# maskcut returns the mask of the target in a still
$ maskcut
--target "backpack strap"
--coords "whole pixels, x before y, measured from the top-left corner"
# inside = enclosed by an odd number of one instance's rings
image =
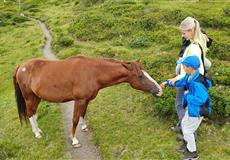
[[[195,82],[199,82],[200,83],[204,86],[206,86],[204,87],[208,89],[209,87],[209,85],[207,81],[206,80],[205,76],[201,74],[200,73],[198,77],[195,81]]]
[[[200,44],[198,42],[199,47],[201,51],[201,57],[204,69],[204,75],[205,75],[207,71],[206,71],[204,63],[204,53],[202,48]]]

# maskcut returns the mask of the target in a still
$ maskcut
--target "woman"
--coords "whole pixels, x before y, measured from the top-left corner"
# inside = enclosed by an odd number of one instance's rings
[[[205,69],[207,70],[211,67],[211,63],[206,57],[206,53],[210,45],[211,39],[209,41],[209,38],[205,35],[207,34],[202,33],[199,22],[195,19],[191,17],[187,17],[182,21],[180,25],[180,29],[182,34],[183,42],[183,47],[179,55],[179,59],[184,58],[188,56],[195,55],[199,57],[200,63],[199,71],[203,76],[205,72]],[[181,126],[180,126],[183,116],[184,118],[185,111],[182,106],[182,97],[184,94],[184,87],[179,87],[181,88],[177,88],[176,95],[176,99],[175,104],[178,117],[179,121],[177,125],[176,126],[171,128],[172,130],[177,132],[181,132]],[[178,80],[185,76],[185,72],[181,64],[178,64],[176,68],[176,74],[177,76],[171,79],[172,84],[173,84]],[[202,53],[204,58],[204,63],[202,60]],[[205,68],[204,67],[205,64]]]

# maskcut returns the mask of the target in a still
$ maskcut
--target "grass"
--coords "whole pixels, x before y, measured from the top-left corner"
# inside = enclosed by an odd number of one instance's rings
[[[214,104],[223,110],[229,106],[229,82],[228,78],[229,68],[229,18],[225,14],[228,10],[229,2],[186,1],[145,1],[139,0],[113,1],[107,0],[94,3],[71,0],[59,1],[53,0],[43,1],[25,0],[23,4],[24,13],[44,21],[49,27],[54,39],[53,46],[58,57],[63,58],[77,54],[101,57],[110,57],[125,60],[135,60],[142,56],[142,63],[151,75],[160,82],[173,76],[176,58],[180,47],[180,33],[177,27],[184,16],[191,15],[197,18],[210,36],[215,40],[209,54],[213,63],[212,73],[219,76],[213,76],[216,84],[211,93],[215,99]],[[176,135],[168,129],[176,122],[174,103],[175,91],[171,89],[166,90],[163,98],[156,98],[134,90],[125,84],[101,90],[96,99],[90,103],[87,114],[87,119],[94,134],[94,143],[99,146],[104,159],[178,159],[179,155],[174,148],[180,144],[175,141]],[[43,41],[41,32],[35,24],[30,22],[24,22],[23,25],[1,27],[0,48],[1,53],[0,66],[1,78],[1,93],[0,132],[0,154],[5,159],[41,159],[66,159],[65,150],[59,109],[54,105],[43,102],[39,111],[40,117],[38,121],[45,134],[41,141],[36,141],[33,137],[30,126],[20,128],[14,101],[11,77],[14,67],[27,59],[41,55],[39,49]],[[199,130],[199,140],[197,145],[201,159],[222,160],[228,160],[230,156],[230,126],[229,122],[219,124],[216,120],[203,122]],[[216,113],[224,117],[229,117],[230,112],[222,111],[229,114]],[[135,48],[135,46],[141,47],[146,42],[148,43],[146,48]],[[106,19],[106,25],[96,24]],[[75,30],[78,26],[86,27],[82,30]],[[26,154],[27,149],[32,153],[30,155]],[[91,31],[92,23],[95,28]],[[167,115],[169,111],[173,114]],[[209,17],[214,17],[212,21]],[[24,39],[23,35],[27,35]]]

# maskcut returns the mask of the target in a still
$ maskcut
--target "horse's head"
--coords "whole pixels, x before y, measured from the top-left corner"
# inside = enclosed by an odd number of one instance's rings
[[[158,83],[145,71],[139,62],[140,61],[135,61],[137,62],[123,62],[122,64],[128,71],[128,81],[133,88],[147,92],[151,92],[154,95],[161,96],[163,93],[162,89]]]

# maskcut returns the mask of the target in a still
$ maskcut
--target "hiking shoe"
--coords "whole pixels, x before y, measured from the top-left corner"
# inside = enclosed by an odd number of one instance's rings
[[[171,127],[171,129],[172,131],[181,133],[182,129],[181,131],[181,127],[178,123],[176,126]]]
[[[176,136],[176,141],[181,142],[179,141],[184,141],[183,135],[179,134]]]
[[[177,147],[176,150],[179,152],[183,152],[187,151],[187,148],[185,143],[181,144],[183,145]]]
[[[181,160],[198,160],[199,158],[198,154],[195,150],[194,152],[189,152],[186,154],[181,156]]]

